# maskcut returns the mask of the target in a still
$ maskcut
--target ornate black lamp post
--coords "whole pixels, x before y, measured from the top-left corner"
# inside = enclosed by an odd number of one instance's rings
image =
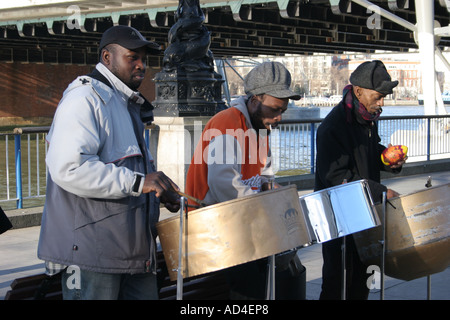
[[[155,107],[154,116],[182,117],[187,116],[211,116],[226,107],[222,99],[222,85],[224,81],[220,75],[214,71],[214,61],[212,53],[209,49],[210,43],[210,35],[203,23],[205,19],[198,0],[180,0],[175,17],[176,22],[169,31],[168,39],[169,45],[165,51],[163,61],[163,70],[155,75],[156,99],[152,103]]]

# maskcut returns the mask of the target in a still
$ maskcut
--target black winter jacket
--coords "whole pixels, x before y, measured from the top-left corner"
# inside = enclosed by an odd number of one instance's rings
[[[351,182],[367,178],[374,202],[377,203],[381,201],[382,193],[388,189],[380,183],[380,171],[383,170],[393,172],[398,172],[401,170],[393,170],[386,166],[381,161],[381,153],[386,147],[380,144],[381,139],[378,134],[378,129],[377,122],[363,120],[360,114],[354,108],[350,110],[346,109],[343,100],[337,106],[333,108],[320,125],[317,132],[317,152],[315,182],[315,191],[320,190],[342,184],[344,181]]]

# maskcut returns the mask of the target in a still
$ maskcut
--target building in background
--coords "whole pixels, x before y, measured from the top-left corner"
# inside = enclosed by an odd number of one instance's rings
[[[322,54],[281,56],[273,57],[266,56],[250,59],[252,60],[236,58],[230,60],[233,65],[232,70],[227,70],[227,77],[231,95],[243,95],[242,79],[234,73],[238,72],[242,78],[252,68],[254,64],[269,59],[283,63],[292,73],[292,88],[304,96],[320,97],[340,96],[344,87],[348,84],[350,74],[355,70],[357,66],[365,61],[377,59],[383,61],[392,78],[399,81],[399,85],[394,89],[394,93],[386,98],[398,103],[417,103],[418,96],[422,93],[421,71],[420,60],[417,53],[395,54],[389,53],[364,54],[360,53],[351,53],[336,55]],[[441,92],[450,91],[450,72],[437,64],[437,79]]]

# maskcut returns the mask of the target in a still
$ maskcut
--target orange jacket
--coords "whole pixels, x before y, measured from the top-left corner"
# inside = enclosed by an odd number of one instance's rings
[[[217,114],[209,120],[204,129],[196,148],[187,174],[186,185],[186,193],[211,204],[233,199],[242,196],[252,194],[259,191],[262,183],[268,180],[271,176],[270,165],[267,160],[269,151],[267,134],[259,135],[251,127],[246,106],[246,101],[242,96],[232,107]]]

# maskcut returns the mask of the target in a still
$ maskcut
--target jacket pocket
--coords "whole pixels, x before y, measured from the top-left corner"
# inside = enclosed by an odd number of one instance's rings
[[[147,224],[148,222],[144,212],[139,208],[127,212],[117,213],[97,222],[92,226],[95,230],[95,245],[97,258],[104,262],[109,260],[114,261],[122,261],[141,260],[148,258],[149,254],[149,237]]]
[[[122,213],[126,213],[135,209],[136,208],[145,206],[145,194],[138,197],[128,197],[120,199],[92,199],[78,198],[74,224],[75,230],[88,224],[95,223],[114,215]]]

